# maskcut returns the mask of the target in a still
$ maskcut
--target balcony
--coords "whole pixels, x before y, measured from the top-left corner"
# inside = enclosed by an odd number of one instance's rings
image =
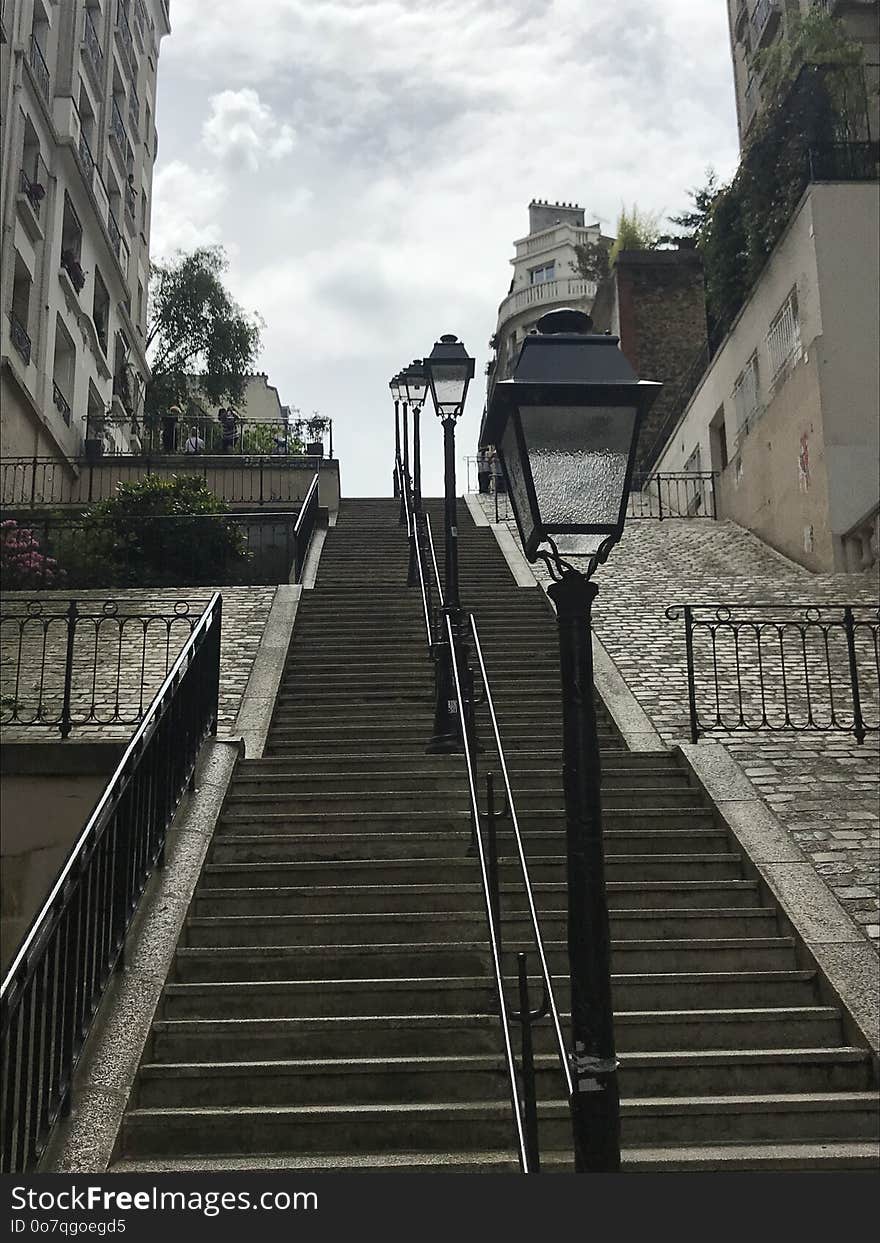
[[[82,125],[80,125],[80,128],[76,151],[79,165],[86,183],[90,186],[92,185],[93,174],[95,165],[92,153]]]
[[[125,191],[125,210],[126,218],[130,225],[132,232],[134,232],[136,227],[136,206],[137,198],[135,190],[130,184],[126,184]]]
[[[84,16],[83,51],[87,65],[96,85],[100,88],[103,83],[103,53],[101,48],[100,39],[94,25],[90,10],[86,9]]]
[[[32,347],[31,339],[24,326],[12,311],[9,316],[10,324],[10,340],[26,365],[30,364]]]
[[[778,26],[781,15],[779,0],[758,0],[752,16],[752,27],[755,39],[755,46],[759,48],[764,46],[770,41]]]
[[[748,6],[747,0],[737,0],[737,5],[734,20],[734,35],[739,42],[743,42],[743,36],[749,19]]]
[[[76,293],[80,293],[85,286],[85,274],[77,256],[71,249],[64,249],[61,254],[60,267],[67,275]]]
[[[41,222],[42,208],[48,182],[48,171],[40,156],[31,151],[25,155],[29,167],[19,169],[19,189],[17,199],[24,227],[33,242],[43,237],[43,231]]]
[[[743,133],[748,129],[758,110],[760,100],[757,79],[752,76],[747,83],[743,99],[742,127]]]
[[[596,282],[577,278],[561,278],[528,286],[509,295],[500,305],[498,315],[499,326],[514,316],[533,307],[546,307],[553,304],[565,305],[581,300],[594,298],[597,287]]]
[[[131,30],[126,13],[121,0],[117,0],[116,19],[116,34],[122,53],[122,60],[129,75],[133,75],[136,70],[136,59]]]
[[[564,244],[577,245],[585,245],[590,241],[591,230],[567,224],[560,224],[531,235],[516,242],[516,259],[533,256],[554,249]]]
[[[140,104],[138,96],[133,87],[132,88],[129,95],[128,104],[128,118],[131,131],[137,141],[140,129]]]
[[[71,426],[71,407],[58,385],[57,382],[53,381],[53,403],[58,410],[67,426]]]
[[[31,38],[29,63],[36,84],[47,104],[50,100],[50,73],[44,55],[36,38],[33,34]]]
[[[127,272],[129,256],[129,249],[115,216],[112,210],[108,208],[107,217],[107,228],[112,249],[127,277]]]
[[[112,100],[110,123],[110,138],[116,145],[118,155],[125,168],[126,152],[129,145],[124,120],[115,95]]]

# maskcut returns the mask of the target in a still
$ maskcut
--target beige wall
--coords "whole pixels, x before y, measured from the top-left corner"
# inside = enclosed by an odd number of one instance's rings
[[[0,781],[0,809],[2,813],[0,834],[2,917],[0,925],[0,957],[5,968],[37,911],[108,779],[108,775],[4,775]]]
[[[768,542],[813,570],[846,569],[839,550],[839,537],[876,508],[878,497],[878,380],[877,235],[880,222],[880,188],[876,184],[818,183],[810,187],[696,392],[656,466],[659,472],[680,471],[698,446],[703,468],[721,468],[709,424],[723,408],[730,464],[721,482],[719,512],[760,533]],[[772,384],[766,332],[793,287],[797,287],[801,349]],[[735,381],[757,348],[762,412],[745,436],[739,436],[733,394]]]

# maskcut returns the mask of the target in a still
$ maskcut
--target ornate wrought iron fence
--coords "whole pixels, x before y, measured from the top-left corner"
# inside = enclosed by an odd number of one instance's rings
[[[880,608],[873,605],[747,605],[683,604],[666,609],[669,620],[684,620],[691,739],[696,742],[700,734],[736,731],[839,731],[853,733],[859,744],[880,726]]]
[[[91,725],[134,725],[141,721],[154,692],[200,619],[187,601],[177,601],[172,612],[128,611],[116,601],[92,602],[69,601],[66,607],[49,608],[39,601],[29,600],[18,611],[13,607],[0,615],[0,724],[58,729],[62,738],[68,737],[73,727]]]
[[[33,1170],[59,1115],[69,1110],[73,1074],[106,985],[123,959],[125,937],[153,867],[162,865],[166,835],[187,784],[191,781],[202,743],[217,727],[222,600],[215,593],[156,695],[17,952],[0,989],[0,1064],[2,1076],[2,1138],[0,1168],[4,1173]]]
[[[634,479],[628,503],[627,518],[632,519],[703,518],[717,520],[717,505],[715,488],[716,472],[681,472],[677,473],[660,473]]]

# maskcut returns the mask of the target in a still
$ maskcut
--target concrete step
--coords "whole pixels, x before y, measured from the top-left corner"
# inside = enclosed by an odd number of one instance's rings
[[[344,773],[361,770],[366,766],[377,774],[400,770],[401,765],[397,755],[366,753],[356,748],[345,751],[329,748],[325,754],[311,754],[306,762],[295,756],[269,756],[241,761],[238,771],[261,774],[295,771],[309,773]],[[603,752],[603,772],[612,767],[618,771],[637,772],[644,769],[662,767],[672,771],[680,771],[676,757],[667,752],[630,753],[621,748]],[[546,747],[508,757],[508,768],[511,775],[554,767],[561,775],[561,754],[557,748]],[[417,772],[443,765],[460,776],[464,772],[462,755],[458,754],[446,756],[426,755],[423,748],[417,757],[407,758],[406,769]]]
[[[190,946],[260,946],[340,944],[356,945],[362,937],[374,944],[408,943],[431,937],[453,941],[481,938],[487,925],[481,897],[474,890],[472,910],[445,910],[442,903],[432,906],[428,895],[424,896],[425,905],[417,911],[358,911],[351,913],[277,915],[189,916],[184,931]],[[610,911],[612,940],[688,940],[711,937],[729,938],[772,938],[777,928],[775,908],[654,909],[641,911]],[[565,937],[568,922],[565,910],[540,910],[541,934],[551,940]],[[515,939],[526,936],[526,919],[522,912],[504,912],[502,926],[503,935]]]
[[[187,1061],[260,1061],[307,1057],[319,1050],[322,1057],[350,1057],[354,1048],[361,1057],[499,1055],[501,1037],[498,1014],[391,1013],[384,1012],[352,1016],[292,1016],[158,1019],[154,1022],[147,1056],[152,1062]],[[837,1048],[842,1045],[840,1015],[836,1009],[817,1007],[799,1009],[778,1007],[676,1012],[626,1012],[615,1015],[615,1039],[619,1053],[790,1048],[791,1023],[798,1024],[799,1044],[806,1048]],[[535,1051],[553,1053],[556,1049],[551,1029],[547,1025],[534,1028]],[[565,1031],[569,1016],[560,1011]]]
[[[137,1097],[138,1108],[180,1108],[210,1106],[304,1105],[325,1104],[495,1100],[504,1098],[506,1074],[501,1056],[467,1055],[459,1056],[365,1058],[361,1060],[323,1058],[253,1062],[148,1063],[141,1069]],[[619,1079],[622,1098],[743,1094],[864,1092],[870,1089],[870,1058],[862,1048],[767,1050],[623,1054]],[[557,1055],[540,1053],[536,1058],[536,1094],[541,1100],[564,1098],[564,1087]]]
[[[265,832],[249,832],[246,826],[218,826],[211,848],[211,862],[246,863],[339,860],[368,857],[376,860],[401,857],[416,859],[441,858],[456,850],[462,858],[467,858],[471,839],[469,824],[449,830],[339,831],[310,826],[300,831],[284,832],[280,824]],[[726,855],[728,848],[728,836],[721,828],[672,830],[606,829],[604,840],[609,859],[626,856],[677,853]],[[522,835],[527,858],[564,854],[566,833],[561,828],[541,832],[523,829]],[[515,851],[512,835],[502,832],[498,837],[500,855],[511,854]]]
[[[236,795],[246,796],[252,791],[271,792],[277,790],[289,795],[304,793],[314,795],[324,792],[359,792],[431,793],[462,789],[467,782],[461,757],[427,757],[424,766],[412,765],[402,770],[379,772],[369,769],[324,773],[318,778],[312,773],[281,765],[274,771],[265,767],[252,768],[247,761],[237,766],[231,788]],[[687,774],[680,769],[658,768],[633,769],[609,763],[602,768],[602,791],[636,790],[641,791],[652,788],[689,789]],[[525,771],[514,784],[515,799],[526,785],[533,790],[557,791],[561,789],[561,770],[553,767]],[[495,772],[496,790],[501,788],[500,774]]]
[[[433,812],[469,810],[470,798],[465,782],[461,781],[457,790],[436,790],[427,798],[424,791],[368,790],[329,790],[292,792],[283,789],[239,792],[235,786],[225,800],[224,809],[229,815],[248,810],[255,816],[260,816],[264,810],[302,815],[313,812],[324,814],[359,814],[386,809],[398,813],[423,811],[429,807]],[[702,791],[686,786],[668,788],[664,785],[638,788],[626,784],[623,788],[604,786],[602,796],[603,810],[632,807],[635,800],[644,800],[647,807],[676,809],[704,806]],[[520,815],[549,808],[564,809],[563,791],[551,789],[531,789],[527,787],[514,791],[515,806]]]
[[[449,1153],[348,1153],[323,1154],[318,1158],[290,1153],[271,1155],[226,1157],[202,1153],[189,1157],[116,1160],[111,1167],[112,1173],[152,1175],[171,1171],[180,1173],[304,1172],[311,1174],[343,1171],[358,1173],[453,1173],[474,1174],[519,1172],[517,1161],[509,1149],[456,1153],[454,1160]],[[622,1153],[623,1172],[859,1171],[875,1173],[880,1160],[880,1150],[875,1142],[849,1141],[724,1143],[689,1146],[674,1145],[625,1147]],[[571,1152],[544,1150],[541,1155],[541,1173],[572,1173]]]
[[[206,889],[255,887],[270,890],[277,887],[318,885],[322,886],[433,885],[439,875],[449,884],[478,883],[478,867],[473,857],[441,857],[427,858],[325,860],[259,864],[209,864],[204,870],[201,883]],[[741,895],[743,901],[757,893],[757,882],[741,880],[741,860],[739,855],[706,854],[693,856],[659,855],[605,856],[609,892],[621,900],[628,894],[646,896],[662,893],[693,893]],[[564,884],[566,875],[566,860],[562,855],[531,857],[527,863],[532,884]],[[499,868],[502,886],[513,898],[524,889],[519,860],[509,855],[501,857]],[[708,899],[698,904],[709,905]]]
[[[258,811],[228,811],[224,810],[218,823],[218,832],[229,830],[255,835],[262,832],[273,833],[283,826],[292,831],[342,834],[347,832],[368,831],[376,832],[423,828],[429,830],[470,830],[470,814],[463,811],[392,811],[332,813],[310,812],[305,813]],[[606,832],[624,828],[643,831],[651,828],[660,830],[711,829],[713,818],[711,811],[703,808],[649,809],[632,808],[607,808],[602,815]],[[522,829],[525,838],[539,831],[555,831],[564,836],[564,813],[551,808],[544,811],[531,811]]]
[[[146,1155],[166,1151],[169,1144],[190,1151],[238,1154],[242,1149],[264,1152],[406,1149],[445,1151],[499,1146],[509,1142],[512,1125],[509,1102],[493,1102],[374,1105],[343,1105],[168,1109],[136,1109],[128,1113],[123,1126],[122,1149],[128,1155]],[[877,1139],[877,1097],[870,1093],[828,1093],[736,1097],[648,1098],[621,1102],[621,1135],[623,1143],[692,1143],[728,1140]],[[556,1148],[570,1139],[570,1118],[567,1104],[540,1103],[539,1128],[544,1141]]]

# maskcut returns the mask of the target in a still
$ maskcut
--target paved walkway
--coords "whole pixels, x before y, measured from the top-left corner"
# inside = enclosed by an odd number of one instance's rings
[[[689,741],[687,673],[683,622],[667,620],[666,606],[684,602],[820,604],[826,602],[876,604],[880,595],[877,575],[815,575],[791,563],[733,522],[702,520],[647,520],[629,521],[623,539],[596,576],[600,591],[594,610],[594,628],[634,694],[667,744]],[[862,746],[848,733],[713,733],[736,759],[866,936],[880,941],[880,823],[880,740],[872,733]],[[494,497],[480,497],[487,516],[494,520]],[[532,567],[540,581],[549,580],[541,562]],[[876,720],[876,701],[869,704]],[[516,536],[512,517],[507,523]]]

